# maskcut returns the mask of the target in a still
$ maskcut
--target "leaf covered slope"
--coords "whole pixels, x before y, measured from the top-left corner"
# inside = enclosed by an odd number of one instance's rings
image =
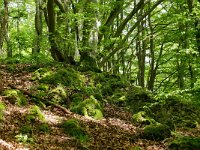
[[[12,66],[1,66],[1,81],[0,114],[0,149],[7,149],[27,148],[32,149],[165,149],[177,147],[187,148],[186,138],[189,138],[188,142],[191,146],[191,141],[195,141],[194,146],[198,147],[197,141],[200,133],[199,127],[200,119],[198,115],[199,112],[197,107],[172,95],[167,97],[155,96],[150,92],[140,87],[136,87],[128,83],[120,76],[107,73],[98,73],[89,71],[85,72],[78,71],[78,68],[61,64],[36,67],[28,65],[18,65]],[[185,140],[180,142],[181,139]]]

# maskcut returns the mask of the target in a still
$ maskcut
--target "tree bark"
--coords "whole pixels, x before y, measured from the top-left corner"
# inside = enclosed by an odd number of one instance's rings
[[[0,23],[1,24],[0,33],[0,53],[2,51],[3,43],[5,39],[7,33],[8,27],[8,0],[4,0],[4,8],[2,20]]]
[[[47,5],[48,21],[49,37],[50,46],[51,46],[50,50],[51,54],[54,59],[54,60],[62,62],[64,62],[65,59],[64,58],[62,54],[59,50],[58,46],[55,39],[56,38],[55,35],[55,23],[56,25],[55,18],[54,2],[54,0],[48,0]]]

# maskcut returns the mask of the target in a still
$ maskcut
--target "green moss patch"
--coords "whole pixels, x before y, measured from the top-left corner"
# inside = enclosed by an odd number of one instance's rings
[[[126,97],[127,99],[127,103],[131,111],[134,113],[144,110],[144,106],[147,106],[152,103],[156,101],[155,100],[152,95],[149,91],[141,87],[132,87],[127,93]]]
[[[199,122],[200,122],[199,113],[197,109],[195,106],[174,96],[171,96],[154,104],[149,107],[151,111],[151,115],[155,120],[164,124],[170,124],[170,126],[183,127],[193,128],[197,127]]]
[[[158,123],[153,123],[155,124],[152,124],[145,126],[143,135],[142,137],[149,140],[154,140],[158,141],[163,140],[168,137],[170,137],[171,133],[171,132],[168,126]]]
[[[72,111],[79,114],[89,117],[91,117],[95,119],[102,119],[103,117],[102,107],[99,101],[94,98],[94,96],[91,96],[91,97],[81,102],[77,105],[74,105],[74,107],[71,107],[71,111]]]
[[[29,110],[29,114],[26,116],[27,120],[31,122],[35,122],[37,120],[41,120],[39,121],[45,122],[46,120],[44,115],[41,111],[39,107],[35,105],[36,106],[34,106]]]
[[[169,148],[171,150],[199,150],[200,148],[200,138],[198,137],[179,137],[177,138],[170,143]]]
[[[4,117],[3,116],[3,112],[6,108],[4,104],[1,102],[0,103],[0,121],[2,121]]]
[[[145,111],[141,111],[133,115],[132,120],[133,123],[140,126],[154,124],[156,121],[153,119],[147,116],[146,112]]]
[[[61,124],[62,129],[63,127],[64,133],[68,134],[73,137],[75,138],[82,143],[88,142],[90,139],[86,132],[84,130],[80,125],[78,120],[74,119],[69,119],[71,120],[65,121]]]
[[[58,103],[64,103],[68,95],[67,91],[63,85],[58,85],[58,86],[49,91],[48,96],[51,100],[52,101]]]
[[[82,83],[81,78],[79,72],[74,70],[75,69],[69,68],[62,68],[58,67],[60,68],[49,69],[45,68],[41,68],[35,71],[33,75],[32,76],[32,80],[39,80],[41,84],[42,83],[56,85],[61,84],[65,86],[71,86],[75,88],[79,88],[81,87],[83,82]]]
[[[26,105],[27,104],[27,100],[25,96],[24,97],[23,93],[22,93],[18,90],[11,89],[3,91],[2,95],[6,96],[6,97],[9,101],[11,104],[18,104],[20,106]]]

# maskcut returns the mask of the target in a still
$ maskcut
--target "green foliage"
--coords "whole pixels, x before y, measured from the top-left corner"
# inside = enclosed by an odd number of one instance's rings
[[[145,111],[141,111],[137,113],[132,116],[132,122],[137,125],[141,125],[139,126],[143,125],[147,125],[154,124],[157,122],[155,120],[147,116],[146,112]]]
[[[0,104],[0,121],[3,120],[3,111],[7,108],[5,106],[1,101]]]
[[[91,97],[81,102],[77,105],[73,105],[70,110],[74,112],[85,116],[94,118],[95,119],[102,119],[103,117],[102,107],[100,103],[99,104],[98,100],[95,99],[94,96],[89,96]]]
[[[136,112],[144,110],[144,106],[146,106],[154,102],[155,102],[155,100],[150,92],[145,89],[141,87],[132,87],[128,92],[126,96],[127,101],[127,105],[129,106],[131,111],[135,113]]]
[[[10,103],[15,104],[17,103],[19,106],[23,106],[27,104],[27,100],[25,96],[24,97],[23,93],[22,93],[18,90],[11,89],[3,91],[2,95],[6,96],[8,99]]]
[[[50,132],[49,125],[47,124],[41,124],[40,126],[39,124],[38,130],[43,133],[47,133]]]
[[[171,150],[196,150],[200,149],[200,138],[198,137],[179,137],[177,138],[170,143],[169,148]]]
[[[53,72],[48,68],[40,68],[38,69],[34,72],[32,76],[32,80],[40,80],[45,77],[53,74]]]
[[[126,106],[126,99],[127,101],[126,97],[126,93],[124,92],[119,92],[121,91],[115,93],[111,96],[110,100],[111,98],[111,102],[120,107],[125,106]]]
[[[53,70],[52,70],[45,68],[41,68],[35,71],[35,72],[32,77],[32,80],[38,80],[42,83],[56,85],[61,84],[65,86],[70,86],[74,88],[79,89],[82,85],[81,76],[80,78],[79,72],[78,72],[71,68],[64,68],[59,67]]]
[[[57,87],[49,91],[48,96],[51,100],[52,101],[56,102],[57,103],[64,103],[64,101],[67,97],[68,96],[67,93],[68,95],[67,91],[64,86],[60,85],[57,86]]]
[[[162,100],[159,100],[159,102],[153,104],[149,107],[151,111],[151,116],[157,121],[167,125],[173,128],[174,124],[177,127],[188,127],[192,128],[197,127],[198,123],[200,122],[199,113],[198,109],[192,104],[186,100],[183,99],[178,96],[174,95],[175,96],[168,96]]]
[[[50,85],[44,84],[38,84],[40,85],[36,88],[39,90],[44,91],[48,91],[50,87],[48,86]]]
[[[36,106],[34,106],[29,110],[29,114],[27,116],[27,120],[31,122],[33,122],[37,120],[37,119],[44,122],[46,121],[44,114],[42,113],[39,107],[35,105]]]
[[[168,126],[158,123],[153,123],[155,124],[152,124],[145,126],[143,135],[142,137],[149,140],[154,140],[158,141],[163,140],[168,137],[170,137],[171,133],[171,132]]]
[[[80,125],[78,121],[79,120],[71,119],[70,120],[64,121],[61,125],[61,126],[64,130],[65,133],[70,135],[71,136],[75,138],[82,143],[88,142],[90,139],[89,137]]]
[[[24,54],[26,55],[20,54],[16,54],[12,57],[8,57],[4,59],[1,60],[2,62],[6,64],[13,65],[21,63],[25,64],[28,63],[30,64],[30,62],[33,66],[34,64],[36,65],[41,64],[39,65],[43,64],[47,64],[51,62],[52,62],[52,58],[50,57],[51,56],[43,53],[31,54],[28,53],[28,56],[27,53]]]
[[[11,58],[9,57],[3,60],[4,63],[6,64],[10,64],[11,66],[16,64],[20,63],[20,61],[22,57],[23,56],[21,56],[18,54],[17,54],[12,57]],[[13,69],[14,69],[14,68],[13,67]],[[11,68],[11,70],[12,70],[12,69]]]
[[[34,139],[31,137],[27,137],[29,136],[25,134],[21,134],[21,133],[15,136],[15,138],[16,138],[18,142],[25,143],[23,144],[29,143],[33,144],[34,143]]]
[[[143,149],[138,146],[135,147],[130,150],[141,150]]]
[[[33,132],[32,127],[28,125],[25,125],[21,127],[19,131],[20,131],[20,133],[28,135],[31,135],[32,137]]]
[[[116,91],[120,89],[122,89],[126,87],[127,85],[125,81],[118,75],[111,74],[107,73],[97,73],[99,74],[95,74],[93,78],[94,78],[95,85],[98,85],[99,90],[101,91],[102,95],[106,96],[111,95]]]

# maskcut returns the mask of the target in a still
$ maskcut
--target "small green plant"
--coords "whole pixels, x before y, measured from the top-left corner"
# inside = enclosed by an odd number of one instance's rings
[[[38,128],[39,131],[43,133],[48,133],[50,130],[48,124],[41,124]]]
[[[138,146],[135,147],[130,150],[143,150]]]
[[[1,94],[7,97],[5,98],[8,98],[9,102],[13,104],[18,104],[19,106],[23,106],[27,104],[27,100],[25,96],[24,97],[23,92],[22,94],[19,90],[9,89],[10,90],[6,90]]]
[[[34,141],[32,137],[28,137],[28,135],[20,133],[21,134],[16,135],[15,138],[16,138],[18,142],[26,144],[27,143],[34,143]]]
[[[1,101],[0,104],[0,121],[3,120],[3,111],[5,110],[5,106]]]
[[[42,113],[39,107],[35,105],[36,106],[33,106],[30,110],[30,112],[27,116],[27,120],[33,122],[37,120],[37,119],[42,121],[45,122],[46,121],[45,118],[44,114]]]
[[[20,133],[30,135],[32,135],[33,131],[31,126],[27,125],[25,125],[20,128]]]
[[[74,137],[79,141],[82,143],[85,143],[89,141],[89,137],[86,133],[82,128],[79,123],[78,120],[73,119],[69,119],[71,120],[65,121],[61,124],[61,126],[64,130],[65,133],[70,135],[70,136]]]

